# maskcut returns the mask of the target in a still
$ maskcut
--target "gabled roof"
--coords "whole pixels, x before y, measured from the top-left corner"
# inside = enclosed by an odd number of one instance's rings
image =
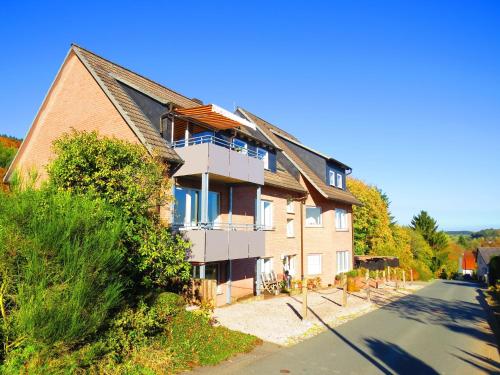
[[[495,256],[500,256],[500,247],[478,247],[477,252],[478,256],[482,256],[480,257],[484,260],[485,264],[489,264],[490,260]]]
[[[287,138],[294,140],[294,144],[299,142],[296,138],[285,132],[278,127],[269,123],[261,118],[242,108],[237,109],[250,120],[254,122],[259,130],[278,148],[282,150],[283,154],[290,160],[301,173],[315,188],[321,194],[326,198],[352,204],[360,205],[361,203],[358,199],[353,196],[350,192],[334,187],[328,185],[295,153],[287,145],[283,140],[281,135]]]
[[[164,103],[172,102],[177,105],[184,108],[190,108],[198,106],[200,104],[155,82],[101,57],[79,46],[73,44],[71,48],[79,58],[112,102],[131,128],[147,149],[151,152],[155,151],[168,160],[178,162],[182,162],[177,154],[165,141],[134,101],[128,96],[119,83],[119,81],[147,95]]]

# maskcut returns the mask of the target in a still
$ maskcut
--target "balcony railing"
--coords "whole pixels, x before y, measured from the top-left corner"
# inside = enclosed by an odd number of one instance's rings
[[[258,231],[267,230],[272,229],[263,225],[251,224],[243,224],[225,223],[212,222],[208,223],[177,223],[172,226],[174,229],[182,231],[185,230],[213,230],[236,231]]]
[[[210,223],[212,224],[178,225],[173,225],[191,244],[189,260],[193,262],[208,262],[251,258],[262,257],[265,253],[265,230],[259,230],[260,226],[248,224]]]
[[[224,139],[211,135],[202,135],[204,136],[193,137],[188,139],[187,141],[184,139],[173,142],[172,147],[175,148],[180,148],[194,145],[205,144],[212,144],[220,146],[226,148],[230,150],[236,151],[254,158],[261,160],[263,159],[264,155],[260,154],[256,151],[238,146],[235,142],[230,142]]]
[[[179,156],[185,162],[174,172],[174,177],[198,175],[208,173],[216,178],[222,177],[227,181],[228,178],[234,181],[242,181],[260,185],[264,185],[264,162],[261,157],[256,151],[240,147],[234,142],[230,142],[212,135],[204,135],[186,140],[181,140],[174,142],[173,146]]]

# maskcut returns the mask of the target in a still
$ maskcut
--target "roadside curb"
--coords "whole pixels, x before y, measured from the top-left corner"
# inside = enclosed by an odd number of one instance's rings
[[[489,304],[487,299],[487,295],[484,289],[481,288],[479,284],[477,289],[478,295],[478,300],[480,304],[487,313],[487,321],[495,336],[498,345],[500,342],[500,332],[499,321],[500,315],[496,313],[494,307]]]

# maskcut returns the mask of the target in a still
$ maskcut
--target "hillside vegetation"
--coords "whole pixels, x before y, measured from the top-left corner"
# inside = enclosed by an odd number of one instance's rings
[[[22,141],[16,138],[3,135],[0,135],[0,190],[6,189],[3,183],[3,179],[8,167],[13,159]]]
[[[464,250],[463,246],[452,241],[448,235],[440,230],[436,220],[429,216],[426,211],[421,211],[414,216],[410,226],[402,226],[395,223],[389,209],[390,201],[388,196],[375,186],[370,185],[351,177],[348,181],[348,188],[364,205],[353,207],[354,219],[354,250],[357,255],[370,255],[395,256],[399,258],[401,268],[408,270],[412,269],[416,271],[419,277],[424,280],[434,277],[449,277],[458,271],[458,259]]]
[[[165,166],[148,155],[144,148],[115,139],[101,138],[95,133],[73,133],[61,137],[54,145],[56,158],[48,168],[49,179],[35,190],[24,184],[12,186],[9,192],[0,192],[0,374],[171,374],[199,365],[215,364],[237,353],[251,350],[259,341],[256,337],[214,326],[210,316],[210,305],[195,312],[186,311],[184,298],[172,290],[181,290],[192,273],[186,254],[189,243],[163,226],[154,207],[171,203],[170,182],[166,179]]]

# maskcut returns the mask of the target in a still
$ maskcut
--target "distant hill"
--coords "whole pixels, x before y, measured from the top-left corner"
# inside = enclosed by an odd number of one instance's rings
[[[458,236],[462,235],[465,236],[469,236],[473,234],[475,232],[471,231],[446,231],[446,235],[447,234],[451,236]]]

